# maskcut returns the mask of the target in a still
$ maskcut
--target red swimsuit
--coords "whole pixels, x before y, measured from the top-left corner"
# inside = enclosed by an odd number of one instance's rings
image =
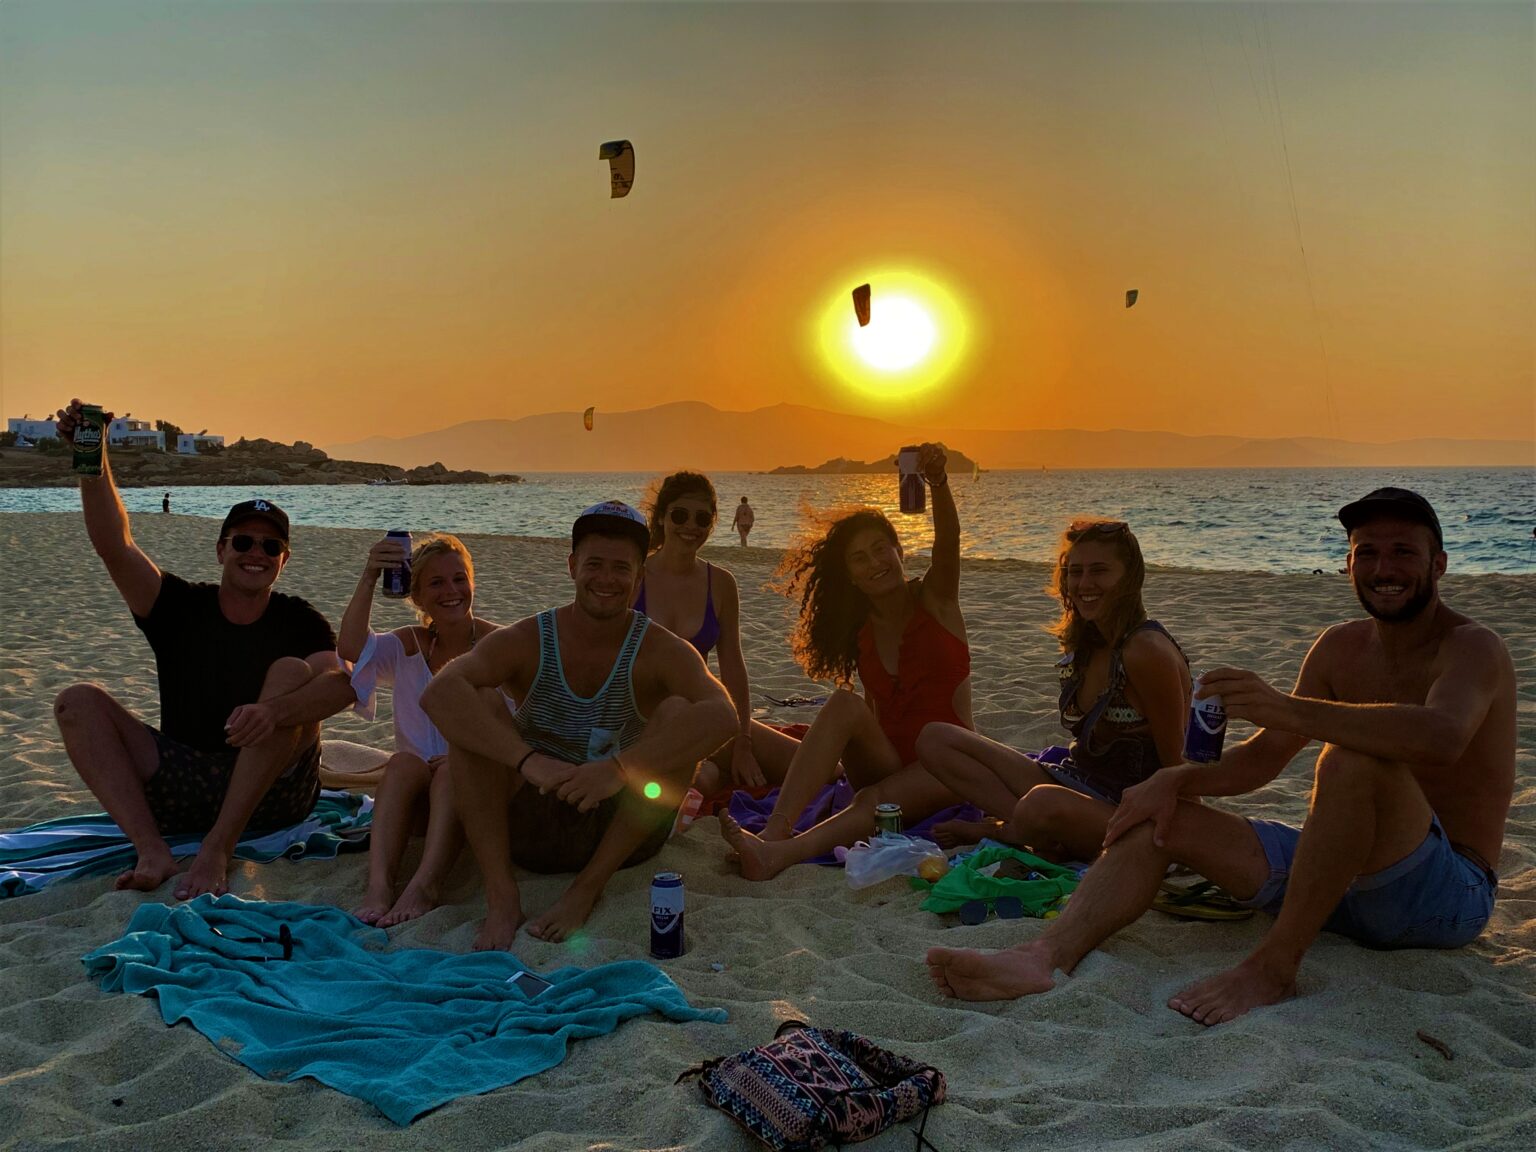
[[[898,670],[894,678],[885,668],[876,649],[872,623],[866,622],[859,634],[858,672],[870,705],[875,709],[880,727],[895,748],[904,766],[917,762],[915,744],[924,725],[935,722],[966,725],[953,706],[956,689],[970,674],[970,655],[967,643],[953,634],[924,609],[920,599],[904,629],[898,654]]]

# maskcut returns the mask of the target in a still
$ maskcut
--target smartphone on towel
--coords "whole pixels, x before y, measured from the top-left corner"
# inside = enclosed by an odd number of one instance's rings
[[[515,986],[531,999],[536,997],[552,987],[552,983],[529,971],[522,971],[509,978],[507,982]]]

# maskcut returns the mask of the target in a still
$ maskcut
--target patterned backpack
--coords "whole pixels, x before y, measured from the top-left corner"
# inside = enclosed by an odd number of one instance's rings
[[[731,1116],[774,1152],[805,1152],[867,1140],[893,1125],[923,1114],[915,1149],[934,1148],[923,1136],[929,1108],[945,1099],[946,1085],[942,1072],[888,1051],[851,1032],[814,1028],[798,1020],[780,1026],[772,1042],[731,1056],[708,1061],[683,1073],[676,1082],[698,1075],[707,1102]]]

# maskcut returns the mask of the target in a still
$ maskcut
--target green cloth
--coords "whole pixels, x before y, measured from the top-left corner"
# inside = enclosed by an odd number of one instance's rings
[[[1042,919],[1062,904],[1080,882],[1074,869],[1051,863],[1026,852],[1002,845],[991,844],[955,861],[949,872],[935,883],[913,878],[913,888],[929,892],[920,908],[935,913],[955,912],[964,904],[973,900],[992,901],[1001,896],[1018,897],[1026,915]],[[1005,859],[1018,860],[1030,870],[1041,874],[1041,880],[1020,880],[981,874],[981,869]]]

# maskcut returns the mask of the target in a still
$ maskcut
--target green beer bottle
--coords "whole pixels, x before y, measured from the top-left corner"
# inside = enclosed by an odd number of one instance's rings
[[[80,419],[73,432],[73,470],[79,474],[89,476],[100,476],[102,472],[102,463],[107,431],[104,410],[98,405],[81,405]]]

